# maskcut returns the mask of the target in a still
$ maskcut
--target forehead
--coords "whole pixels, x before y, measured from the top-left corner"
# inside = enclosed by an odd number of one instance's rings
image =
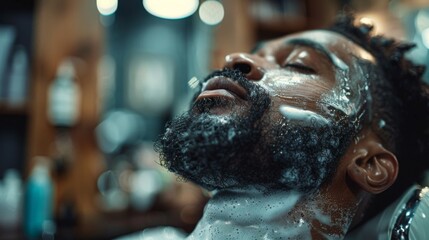
[[[294,34],[283,37],[266,42],[262,45],[258,51],[263,53],[265,55],[274,55],[278,52],[283,50],[286,47],[290,45],[297,39],[309,41],[321,46],[325,49],[333,54],[338,57],[346,63],[349,64],[353,62],[353,57],[355,57],[369,61],[375,64],[375,58],[371,54],[361,47],[342,35],[338,33],[326,30],[314,30]]]

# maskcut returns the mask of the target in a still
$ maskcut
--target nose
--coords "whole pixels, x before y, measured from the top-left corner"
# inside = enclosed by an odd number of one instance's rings
[[[247,79],[255,81],[261,80],[264,74],[261,65],[260,66],[258,57],[250,54],[240,53],[232,53],[234,54],[227,55],[225,58],[226,63],[224,68],[235,69],[239,71],[244,74]]]

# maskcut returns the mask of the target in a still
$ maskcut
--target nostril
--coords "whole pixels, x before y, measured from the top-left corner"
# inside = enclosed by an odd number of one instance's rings
[[[233,69],[236,69],[240,71],[241,73],[245,74],[249,74],[251,71],[251,66],[249,64],[245,63],[236,63],[233,65]]]

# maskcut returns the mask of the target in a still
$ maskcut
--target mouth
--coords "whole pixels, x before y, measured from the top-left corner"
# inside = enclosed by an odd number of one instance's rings
[[[248,97],[247,91],[241,86],[237,83],[233,81],[229,78],[221,76],[217,76],[207,81],[200,94],[195,101],[205,98],[215,98],[220,97],[227,98],[235,100],[235,99],[239,99],[247,101]]]

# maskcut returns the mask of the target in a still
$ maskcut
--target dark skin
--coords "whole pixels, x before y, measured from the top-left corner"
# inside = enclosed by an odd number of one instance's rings
[[[270,41],[264,44],[252,54],[242,53],[236,53],[226,56],[225,67],[242,71],[249,80],[253,81],[267,90],[271,97],[272,103],[266,115],[276,124],[276,120],[285,117],[279,113],[280,106],[287,106],[307,111],[316,116],[329,117],[328,109],[334,109],[347,115],[355,114],[362,108],[365,100],[361,95],[359,82],[364,78],[356,59],[363,59],[376,64],[373,56],[362,48],[341,35],[328,31],[319,30],[300,33]],[[313,239],[324,239],[320,233],[344,236],[349,227],[360,221],[361,211],[370,195],[382,192],[391,186],[397,177],[398,169],[398,163],[395,156],[385,148],[379,138],[371,129],[371,123],[367,123],[362,129],[355,141],[353,141],[342,158],[332,181],[322,186],[318,194],[311,199],[304,198],[294,209],[290,217],[296,220],[303,216],[308,216],[307,222],[311,223]],[[219,106],[211,110],[212,115],[227,116],[233,112],[238,113],[245,111],[248,107],[245,94],[240,94],[240,89],[231,91],[213,83],[220,80],[216,78],[208,81],[196,101],[206,98],[215,98],[220,97],[235,100],[236,105],[227,108]],[[329,226],[323,224],[311,218],[311,214],[306,214],[306,205],[311,203],[318,205],[323,213],[331,217],[333,224]],[[345,221],[342,217],[346,213],[353,217],[351,221]],[[349,88],[350,94],[343,94],[345,83]]]

